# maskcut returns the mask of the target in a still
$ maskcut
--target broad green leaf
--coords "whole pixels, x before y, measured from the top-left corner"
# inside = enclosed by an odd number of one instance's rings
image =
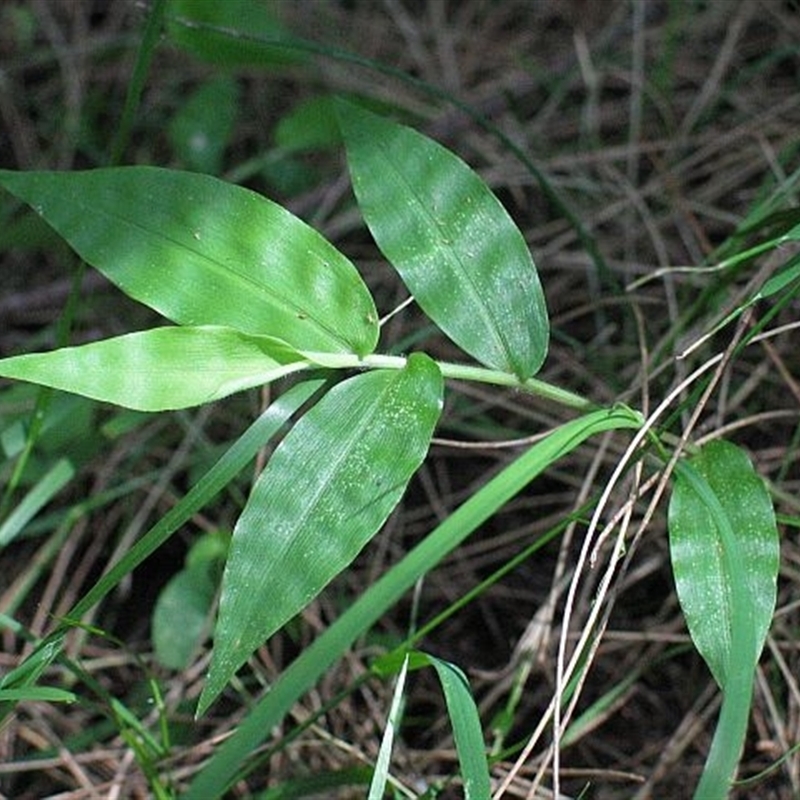
[[[277,4],[255,0],[170,0],[167,10],[167,30],[173,41],[198,57],[213,64],[225,66],[257,65],[271,67],[301,62],[305,55],[286,46],[292,41],[276,14]]]
[[[366,632],[425,575],[431,571],[502,506],[521,491],[555,461],[565,456],[592,436],[608,430],[639,428],[643,423],[643,417],[624,406],[593,411],[567,423],[533,446],[501,471],[457,509],[399,562],[355,600],[344,613],[292,662],[195,778],[184,796],[185,800],[204,800],[222,795],[239,773],[246,759],[270,734],[294,705],[356,640]]]
[[[0,185],[32,206],[86,262],[96,267],[127,294],[181,325],[225,325],[250,334],[275,336],[300,349],[367,354],[373,351],[378,337],[377,313],[371,296],[352,263],[318,233],[279,205],[253,192],[206,175],[148,167],[124,167],[77,172],[0,172]]]
[[[339,102],[340,118],[354,190],[364,218],[381,251],[397,270],[422,309],[454,342],[486,366],[512,373],[524,381],[541,367],[548,349],[549,324],[543,291],[526,242],[512,219],[479,176],[450,151],[417,132],[350,104]]]
[[[256,648],[310,602],[338,573],[345,569],[384,522],[402,496],[408,482],[424,458],[442,406],[443,380],[436,364],[423,354],[414,354],[402,370],[379,370],[358,375],[337,385],[299,420],[275,451],[256,484],[236,526],[225,571],[211,667],[199,706],[201,714]]]
[[[231,329],[215,326],[196,327],[163,327],[45,353],[22,355],[0,360],[0,376],[37,383],[125,407],[145,411],[157,411],[188,407],[219,399],[237,391],[267,383],[302,367],[306,363],[301,356],[283,343],[267,337],[250,336]]]
[[[697,800],[723,800],[728,796],[745,740],[751,704],[755,670],[775,607],[777,574],[779,566],[779,538],[769,494],[742,450],[721,440],[705,446],[694,459],[676,464],[676,482],[669,510],[670,544],[678,596],[695,646],[703,656],[723,692],[723,702],[709,754],[693,798]]]
[[[725,688],[730,671],[731,659],[746,660],[755,668],[775,609],[777,576],[780,558],[778,533],[770,495],[744,452],[729,442],[715,441],[706,445],[677,472],[668,514],[671,556],[678,597],[694,644],[705,660],[720,687]],[[731,652],[736,625],[749,625],[753,652]],[[736,614],[740,606],[745,614]]]

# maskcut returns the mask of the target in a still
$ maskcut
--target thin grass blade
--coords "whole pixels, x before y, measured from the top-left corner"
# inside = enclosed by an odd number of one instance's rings
[[[52,687],[37,686],[18,689],[0,689],[0,703],[11,702],[17,703],[22,702],[36,702],[49,703],[58,702],[71,703],[76,702],[78,698],[76,694],[70,691]]]
[[[74,476],[75,470],[72,464],[66,459],[62,458],[55,462],[17,505],[0,526],[0,548],[6,546],[23,530],[25,526]]]
[[[396,682],[386,726],[380,747],[370,786],[367,800],[382,800],[388,781],[391,755],[395,734],[399,726],[401,717],[403,696],[409,661],[407,654],[401,666]]]

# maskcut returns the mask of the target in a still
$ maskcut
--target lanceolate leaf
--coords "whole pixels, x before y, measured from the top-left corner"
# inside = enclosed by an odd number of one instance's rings
[[[774,612],[779,561],[779,540],[772,503],[768,491],[743,451],[731,443],[716,441],[706,445],[678,472],[669,508],[670,547],[677,592],[694,644],[706,661],[717,683],[724,689],[730,672],[731,659],[745,660],[755,669]],[[732,652],[731,644],[734,638],[751,642],[753,652]],[[735,637],[735,626],[749,626],[748,636]]]
[[[126,335],[76,347],[65,348],[50,352],[23,355],[0,360],[0,376],[36,383],[142,411],[158,411],[188,407],[212,401],[254,386],[264,384],[305,366],[308,362],[282,342],[265,337],[250,336],[231,329],[215,326],[196,327],[165,327]]]
[[[352,560],[381,526],[400,499],[409,480],[424,458],[442,405],[442,378],[436,364],[423,354],[412,355],[403,371],[383,370],[358,375],[337,385],[298,421],[274,453],[256,484],[235,529],[225,572],[212,663],[199,708],[202,713],[248,657],[267,638],[301,610]]]
[[[540,368],[547,354],[549,327],[544,296],[532,258],[520,231],[494,195],[474,171],[448,150],[417,132],[344,102],[338,106],[353,185],[364,218],[381,250],[396,269],[422,309],[457,344],[483,364],[528,379]]]
[[[35,209],[86,262],[96,267],[130,296],[182,325],[225,325],[247,333],[277,336],[299,349],[368,354],[374,349],[379,334],[374,302],[354,266],[322,236],[280,206],[248,190],[205,175],[148,167],[124,167],[80,172],[0,172],[0,184]]]

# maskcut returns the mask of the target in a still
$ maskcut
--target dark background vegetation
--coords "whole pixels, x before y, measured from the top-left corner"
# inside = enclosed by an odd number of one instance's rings
[[[405,296],[355,214],[340,146],[290,154],[276,144],[278,125],[305,98],[330,91],[355,93],[403,109],[408,121],[453,149],[484,176],[524,231],[541,274],[553,320],[553,342],[543,377],[606,404],[620,399],[648,411],[691,369],[674,357],[699,336],[770,257],[728,274],[663,271],[669,267],[708,264],[752,209],[779,186],[788,186],[784,206],[793,205],[800,122],[800,10],[784,0],[301,0],[272,5],[291,33],[392,66],[442,91],[438,97],[396,78],[328,54],[270,69],[248,67],[226,72],[237,93],[228,131],[221,130],[218,174],[276,199],[318,228],[357,262],[386,314]],[[70,409],[35,457],[39,471],[64,453],[80,466],[79,474],[26,536],[0,552],[0,608],[39,636],[74,603],[111,560],[174,503],[268,399],[254,391],[205,409],[133,420],[105,407]],[[615,605],[578,711],[618,688],[618,696],[561,756],[562,792],[594,798],[689,797],[709,747],[718,697],[706,668],[690,647],[674,594],[662,508],[631,545],[630,558],[615,579]],[[19,169],[76,169],[107,165],[148,5],[130,0],[32,0],[0,4],[0,167]],[[542,433],[570,417],[565,410],[497,387],[452,386],[437,441],[398,513],[358,560],[296,623],[256,654],[249,673],[268,683],[355,595],[521,450],[498,443]],[[197,723],[191,717],[207,662],[207,647],[184,672],[166,670],[153,659],[149,624],[155,599],[201,531],[231,530],[253,475],[246,473],[218,504],[206,509],[97,610],[91,622],[107,636],[76,632],[68,650],[102,686],[154,727],[158,715],[146,708],[147,679],[159,681],[173,734],[173,754],[157,770],[179,788],[244,712],[243,696],[258,689],[251,676]],[[580,523],[438,627],[423,644],[426,650],[459,664],[469,675],[487,725],[501,711],[516,680],[526,677],[506,743],[525,742],[551,699],[565,590],[585,529]],[[601,490],[626,442],[618,436],[573,453],[490,521],[369,636],[294,710],[287,729],[363,675],[372,657],[403,638],[413,620],[426,622]],[[0,733],[0,797],[19,798],[149,797],[148,782],[100,700],[71,705],[26,704]],[[748,448],[760,472],[775,483],[780,510],[797,515],[797,413],[800,402],[800,348],[792,331],[743,353],[705,411],[703,432],[734,424],[730,437]],[[4,196],[0,242],[0,356],[53,347],[76,258]],[[785,528],[777,617],[760,670],[742,775],[755,775],[797,742],[800,731],[799,647],[800,554],[795,528]],[[370,680],[323,716],[230,795],[247,798],[282,780],[374,762],[391,694],[391,685]],[[192,91],[223,74],[164,40],[153,63],[124,163],[190,167],[172,126]],[[439,691],[429,674],[412,675],[404,727],[393,774],[417,792],[457,769]],[[90,272],[85,279],[70,341],[76,343],[147,327],[155,319]],[[594,255],[513,151],[444,97],[475,109],[532,161],[597,244]],[[384,342],[418,342],[439,359],[461,357],[411,308],[384,326]],[[800,761],[796,755],[740,797],[800,797]],[[0,430],[31,413],[33,390],[0,386]],[[76,515],[66,535],[55,540],[62,515],[86,499],[139,480],[116,501]],[[570,623],[577,636],[590,608],[601,567],[585,576]],[[529,796],[544,744],[520,773],[507,797]],[[7,630],[1,632],[0,671],[16,664],[25,646]],[[707,358],[728,344],[725,331],[699,351]],[[796,318],[797,301],[778,322]],[[328,796],[364,796],[362,788]]]

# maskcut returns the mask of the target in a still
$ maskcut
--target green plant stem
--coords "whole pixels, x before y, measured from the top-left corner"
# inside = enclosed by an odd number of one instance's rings
[[[515,376],[501,371],[448,362],[438,362],[444,377],[456,379],[487,383],[514,388],[551,400],[565,406],[586,412],[598,408],[596,404],[582,396],[557,386],[535,378],[520,380]]]
[[[704,770],[694,795],[695,800],[723,800],[727,797],[737,769],[747,730],[752,697],[754,672],[758,656],[752,612],[751,595],[746,571],[725,511],[717,497],[699,473],[688,462],[680,461],[676,465],[675,472],[687,482],[702,500],[716,524],[722,543],[723,558],[731,581],[730,599],[731,607],[731,631],[730,652],[725,671],[722,707]]]
[[[522,380],[510,373],[466,364],[437,361],[437,365],[445,378],[478,382],[516,389],[548,399],[567,407],[584,412],[595,410],[599,407],[587,398],[562,388],[534,378]],[[404,369],[407,359],[403,356],[373,354],[361,358],[352,354],[304,353],[312,363],[335,369]]]
[[[748,726],[753,688],[753,676],[746,659],[741,659],[745,669],[732,667],[723,695],[723,702],[709,753],[701,779],[694,794],[694,800],[722,800],[727,797],[735,776]]]

